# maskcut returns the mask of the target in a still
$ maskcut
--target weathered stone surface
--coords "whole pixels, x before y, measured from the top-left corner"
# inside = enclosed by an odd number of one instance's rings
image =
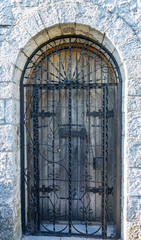
[[[1,26],[0,29],[0,46],[1,48],[1,44],[4,40],[5,42],[6,36],[10,34],[11,30],[12,27],[10,26]]]
[[[44,27],[44,26],[40,17],[37,12],[30,12],[30,18],[29,18],[26,16],[24,17],[24,21],[20,22],[19,24],[23,29],[27,29],[26,30],[31,36],[32,37],[45,28]]]
[[[33,39],[38,46],[39,46],[43,43],[49,40],[49,36],[46,29],[43,30],[39,33],[33,37]],[[26,49],[28,49],[28,45],[27,44]],[[33,44],[32,47],[34,46]]]
[[[0,83],[0,99],[8,98],[15,97],[16,97],[15,92],[13,92],[14,84],[15,83],[8,82],[10,83],[5,82],[1,82],[3,83]]]
[[[130,112],[129,111],[127,120],[128,122],[128,135],[131,137],[138,137],[140,136],[141,128],[141,112],[135,111],[134,112]]]
[[[8,63],[6,63],[1,61],[0,64],[0,81],[3,82],[7,82],[11,81],[11,83],[13,79],[12,77],[14,76],[12,76],[14,69],[14,65],[11,63],[6,62]]]
[[[69,23],[74,22],[72,23],[76,22],[76,10],[77,6],[75,2],[76,1],[69,2],[71,1],[66,1],[66,2],[64,5],[61,1],[61,3],[56,2],[56,4],[54,4],[55,8],[56,8],[57,14],[59,21],[59,23],[63,23],[67,22]],[[63,11],[60,11],[61,7],[62,9],[62,3],[63,5]]]
[[[120,45],[118,49],[119,49],[120,52],[122,52],[123,58],[124,59],[131,59],[135,57],[141,58],[140,57],[141,47],[141,43],[139,39],[138,39],[136,35],[133,35],[132,38],[127,39],[127,41]]]
[[[13,171],[12,160],[13,154],[10,152],[0,152],[0,164],[1,162],[0,167],[0,182],[6,180],[6,181],[11,179],[12,177]],[[0,191],[2,191],[1,187],[0,186]]]
[[[133,222],[134,222],[137,218],[139,222],[141,219],[140,220],[141,208],[141,198],[139,197],[130,197],[126,200],[128,200],[127,203],[127,210],[128,208],[127,213],[127,220]]]
[[[141,109],[141,96],[135,96],[137,95],[133,96],[128,96],[128,111],[140,111]]]
[[[30,39],[31,37],[31,35],[24,29],[18,25],[15,25],[12,30],[11,34],[10,35],[6,37],[6,40],[14,47],[12,48],[22,49]]]
[[[0,227],[1,225],[0,230],[0,235],[2,238],[0,239],[5,240],[6,240],[7,237],[7,240],[9,236],[10,238],[8,239],[12,239],[13,231],[12,233],[13,217],[11,206],[7,205],[9,204],[5,204],[1,205],[0,203]]]
[[[128,195],[133,196],[140,197],[141,195],[141,183],[140,185],[141,181],[141,168],[129,168],[127,173],[128,175],[128,181],[127,179],[128,185],[128,190],[127,188]]]
[[[11,6],[14,7],[19,7],[17,6],[26,7],[37,7],[39,4],[40,0],[31,0],[33,1],[29,0],[11,0]]]
[[[17,61],[16,62],[16,67],[20,69],[22,72],[23,67],[24,68],[26,61],[27,63],[28,57],[22,52],[21,52],[18,57]]]
[[[11,25],[12,23],[13,18],[12,17],[11,9],[10,4],[10,0],[3,0],[5,1],[0,1],[0,25]]]
[[[42,21],[44,25],[44,28],[47,28],[54,25],[58,24],[59,22],[58,14],[54,6],[50,5],[52,6],[48,6],[44,8],[40,8],[38,11],[39,14]]]
[[[127,154],[128,158],[128,165],[131,167],[141,168],[141,139],[139,134],[139,139],[135,138],[132,138],[128,140]]]
[[[2,100],[0,100],[0,120],[4,119],[4,101]]]
[[[37,44],[35,38],[36,40],[36,36],[33,41],[33,39],[29,39],[31,40],[26,44],[26,46],[23,51],[23,52],[27,57],[31,57],[30,56],[34,51],[40,44],[39,45],[37,41]],[[18,59],[17,61],[17,66],[18,64]],[[45,42],[45,37],[44,40]],[[42,33],[41,34],[42,36]]]
[[[93,6],[91,3],[87,3],[86,2],[85,7],[81,3],[77,3],[77,9],[76,18],[76,22],[81,23],[86,23],[90,25],[90,26],[95,28],[103,33],[113,24],[117,17],[117,16],[112,14],[111,12],[107,11],[106,10],[103,6],[99,6],[95,4]]]
[[[13,124],[17,124],[20,123],[20,115],[17,116],[17,112],[21,113],[20,112],[20,105],[19,101],[11,99],[7,99],[9,100],[5,100],[5,123]]]
[[[13,126],[11,125],[0,125],[0,134],[1,138],[0,145],[0,151],[12,151],[14,148],[14,137],[13,133],[14,135]]]
[[[110,40],[111,38],[113,42],[116,47],[119,46],[133,36],[133,30],[131,28],[122,18],[118,17],[117,18],[114,23],[110,26],[109,27],[106,31],[106,35]],[[122,34],[124,33],[122,32],[126,32],[126,36]]]

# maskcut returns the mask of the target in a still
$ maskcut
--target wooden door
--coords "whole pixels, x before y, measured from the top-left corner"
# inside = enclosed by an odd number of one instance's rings
[[[115,146],[114,129],[116,114],[116,97],[115,86],[109,86],[107,81],[113,81],[112,75],[114,71],[108,65],[101,53],[88,46],[85,50],[86,44],[75,43],[71,44],[67,42],[58,47],[46,50],[44,56],[39,58],[38,67],[30,74],[32,77],[25,93],[27,100],[26,111],[27,119],[27,168],[29,172],[27,200],[29,225],[34,222],[34,229],[49,233],[63,233],[105,236],[106,232],[107,220],[113,221],[113,197],[110,195],[110,213],[107,217],[108,195],[112,193],[114,174],[114,168],[116,160],[114,150]],[[31,83],[36,79],[36,84]]]

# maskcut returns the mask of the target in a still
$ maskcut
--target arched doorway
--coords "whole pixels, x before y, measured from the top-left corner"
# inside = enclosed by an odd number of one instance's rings
[[[117,63],[109,51],[96,42],[91,39],[80,36],[64,36],[50,40],[38,48],[27,61],[23,72],[21,86],[21,128],[22,184],[23,231],[29,234],[58,235],[70,235],[107,238],[107,237],[116,238],[120,236],[120,123],[121,81]]]

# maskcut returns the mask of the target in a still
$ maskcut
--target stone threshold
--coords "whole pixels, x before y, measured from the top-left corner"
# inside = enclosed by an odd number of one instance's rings
[[[92,240],[95,238],[90,238],[76,237],[61,237],[47,236],[24,236],[20,239],[23,240]],[[104,240],[102,239],[97,239],[100,240]],[[109,240],[111,240],[110,238]],[[118,240],[120,240],[119,238]]]

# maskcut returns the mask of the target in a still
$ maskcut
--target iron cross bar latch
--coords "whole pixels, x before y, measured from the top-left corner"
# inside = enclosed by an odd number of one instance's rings
[[[79,137],[84,138],[87,134],[86,130],[87,129],[83,128],[79,131],[71,131],[71,137]],[[59,136],[62,138],[68,137],[70,135],[69,131],[68,131],[64,128],[60,128],[59,131]]]
[[[59,191],[59,187],[57,185],[53,187],[54,186],[47,186],[47,188],[44,184],[43,186],[39,188],[39,192],[42,192],[43,194],[48,193]],[[31,191],[34,192],[35,192],[35,190],[34,186],[31,186]]]
[[[103,115],[103,113],[100,109],[99,111],[87,112],[87,116],[98,117],[102,117]],[[109,111],[111,110],[108,110],[108,115],[107,113],[108,118],[115,116],[114,115],[113,110]]]
[[[100,187],[89,187],[85,190],[88,192],[95,193],[99,193],[100,196],[103,192],[103,188],[99,186]],[[108,194],[112,194],[113,190],[113,187],[108,187]]]
[[[57,114],[50,112],[45,112],[43,109],[42,111],[38,113],[38,116],[42,118],[47,117],[48,118],[53,117]],[[35,117],[34,116],[34,112],[31,112],[31,118]]]

